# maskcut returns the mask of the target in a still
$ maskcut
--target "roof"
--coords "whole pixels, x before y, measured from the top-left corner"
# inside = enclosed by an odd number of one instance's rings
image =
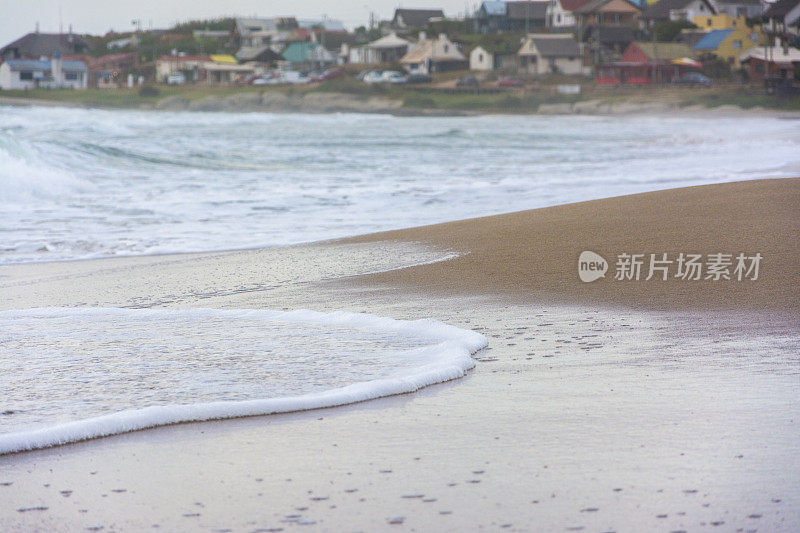
[[[51,71],[51,60],[8,60],[4,63],[9,65],[10,70],[15,71],[29,70],[34,71]],[[84,72],[88,71],[86,65],[80,61],[62,61],[62,70],[67,71],[75,71]]]
[[[773,62],[779,62],[800,63],[800,49],[788,47],[784,52],[784,47],[774,47],[767,52],[764,47],[760,46],[751,48],[740,55],[740,60],[745,61],[752,58],[764,61],[765,59],[765,52],[768,61]]]
[[[232,64],[234,65],[239,63],[233,55],[225,54],[210,54],[210,60],[216,63],[225,64]]]
[[[313,32],[313,37],[314,41],[319,43],[329,50],[339,51],[343,44],[352,45],[356,43],[356,36],[347,32],[339,31],[315,30]]]
[[[592,0],[559,0],[562,8],[568,11],[573,11],[577,9]]]
[[[670,12],[674,10],[680,10],[685,8],[695,0],[658,0],[657,2],[647,7],[643,12],[643,17],[647,19],[670,19]],[[711,13],[717,14],[717,10],[713,4],[707,0],[701,0],[706,4]]]
[[[638,47],[648,58],[653,59],[657,57],[660,60],[668,60],[677,59],[685,57],[691,57],[694,55],[690,47],[682,43],[664,42],[634,42],[632,44]]]
[[[546,36],[531,36],[530,38],[541,56],[546,57],[575,57],[580,56],[580,50],[576,41],[570,36],[560,36],[556,37]]]
[[[83,37],[73,34],[52,34],[31,32],[1,48],[0,49],[0,56],[12,58],[33,58],[37,59],[44,56],[48,57],[57,52],[63,55],[80,53],[88,48],[88,44]]]
[[[236,59],[243,62],[252,61],[257,61],[255,60],[266,62],[281,60],[284,58],[281,55],[272,50],[269,46],[262,46],[258,47],[241,47],[235,54]]]
[[[592,13],[599,11],[605,6],[611,2],[611,0],[591,0],[574,10],[574,12],[587,14]],[[641,11],[641,7],[628,0],[624,1],[637,11]]]
[[[248,36],[255,33],[270,31],[274,31],[278,30],[275,18],[237,18],[235,21],[235,26],[238,33],[242,36]]]
[[[390,33],[390,34],[368,44],[366,46],[373,49],[390,48],[397,48],[411,45],[410,41],[399,37],[394,33]]]
[[[549,4],[548,0],[540,1],[517,1],[507,2],[507,15],[509,19],[524,20],[528,18],[533,19],[546,19],[546,11]]]
[[[778,0],[767,9],[764,14],[768,18],[784,18],[789,12],[800,4],[800,0]]]
[[[720,45],[733,31],[732,29],[728,29],[724,30],[715,30],[711,31],[702,38],[693,48],[695,50],[716,50]]]
[[[436,54],[436,47],[437,39],[427,39],[419,41],[411,47],[407,53],[400,59],[401,63],[418,63],[427,59],[436,60],[448,60],[461,61],[465,60],[464,56],[460,53],[455,45],[451,44],[448,52],[444,54]]]
[[[395,10],[393,22],[397,23],[398,17],[401,17],[405,26],[414,27],[423,27],[427,25],[431,18],[444,18],[444,14],[442,9],[407,9],[399,8]]]
[[[341,21],[329,19],[309,19],[297,20],[298,27],[308,29],[322,28],[327,31],[337,31],[342,32],[346,31],[344,25]]]
[[[715,4],[735,5],[740,6],[761,6],[761,0],[715,0]],[[795,5],[799,0],[795,0]]]
[[[505,1],[484,1],[481,5],[481,9],[483,9],[487,16],[502,16],[506,14],[506,5],[507,5]]]

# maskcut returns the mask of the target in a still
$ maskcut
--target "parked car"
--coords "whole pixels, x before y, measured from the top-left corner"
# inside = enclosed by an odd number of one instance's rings
[[[701,73],[697,72],[687,72],[674,80],[673,83],[675,84],[687,86],[698,86],[709,87],[711,84],[711,79]]]
[[[411,74],[406,77],[406,83],[410,84],[423,83],[432,83],[432,77],[428,75],[424,74]]]
[[[172,72],[167,78],[167,85],[182,85],[186,83],[186,78],[183,72]]]
[[[325,70],[325,71],[312,76],[310,77],[314,81],[326,81],[336,79],[341,77],[345,75],[345,72],[343,68],[338,67]]]
[[[456,86],[459,87],[463,87],[476,88],[480,85],[477,79],[474,75],[467,75],[462,77],[457,81]]]
[[[514,87],[524,87],[525,83],[521,80],[511,77],[502,77],[498,79],[498,87],[505,87],[509,88]]]
[[[365,77],[374,75],[373,74],[373,73],[382,74],[382,70],[366,70],[368,71],[363,71],[359,73],[357,77],[360,81],[364,81]]]
[[[382,71],[369,71],[362,77],[362,81],[367,84],[380,83],[384,81]]]
[[[399,84],[406,83],[406,78],[400,72],[394,71],[384,71],[382,74],[382,81],[387,82],[393,84]]]

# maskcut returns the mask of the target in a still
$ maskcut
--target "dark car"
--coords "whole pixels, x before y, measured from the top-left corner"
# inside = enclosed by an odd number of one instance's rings
[[[432,83],[432,77],[428,75],[424,74],[411,74],[406,77],[406,84],[423,83]]]
[[[332,68],[311,77],[313,81],[326,81],[336,79],[341,77],[345,75],[345,72],[343,68]]]
[[[711,84],[711,79],[704,75],[698,72],[687,72],[674,80],[673,83],[678,85],[691,86],[698,86],[709,87]]]
[[[498,79],[498,87],[524,87],[525,83],[521,80],[511,77],[502,77]]]
[[[459,79],[456,84],[457,87],[461,87],[476,88],[480,85],[476,77],[472,75],[466,75]]]

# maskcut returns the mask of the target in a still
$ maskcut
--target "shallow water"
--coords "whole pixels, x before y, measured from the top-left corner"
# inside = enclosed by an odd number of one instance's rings
[[[297,243],[652,190],[737,179],[791,176],[800,168],[800,122],[753,116],[694,118],[690,116],[628,117],[579,117],[504,116],[419,118],[348,114],[314,115],[292,114],[167,113],[0,106],[0,263],[8,263],[171,252],[204,251]]]
[[[460,376],[473,365],[470,355],[486,343],[480,335],[432,321],[407,322],[351,313],[282,312],[259,310],[148,310],[51,308],[0,312],[0,453],[178,422],[297,410],[348,403],[407,391]]]

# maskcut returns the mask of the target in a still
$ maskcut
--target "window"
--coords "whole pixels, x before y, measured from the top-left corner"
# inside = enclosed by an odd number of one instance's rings
[[[478,57],[478,61],[481,62],[485,61],[484,60],[484,57],[482,53],[480,53]]]
[[[32,81],[33,79],[33,72],[31,71],[21,71],[19,76],[20,80],[27,81]]]
[[[79,78],[79,74],[76,72],[66,72],[65,75],[65,80],[73,81],[77,81]]]
[[[713,19],[709,18],[707,20],[707,26],[712,26],[712,20]]]
[[[449,45],[445,44],[444,47],[444,51],[446,54],[449,50]]]
[[[736,49],[741,49],[742,45],[742,41],[740,40],[735,40],[733,43],[733,48]]]

